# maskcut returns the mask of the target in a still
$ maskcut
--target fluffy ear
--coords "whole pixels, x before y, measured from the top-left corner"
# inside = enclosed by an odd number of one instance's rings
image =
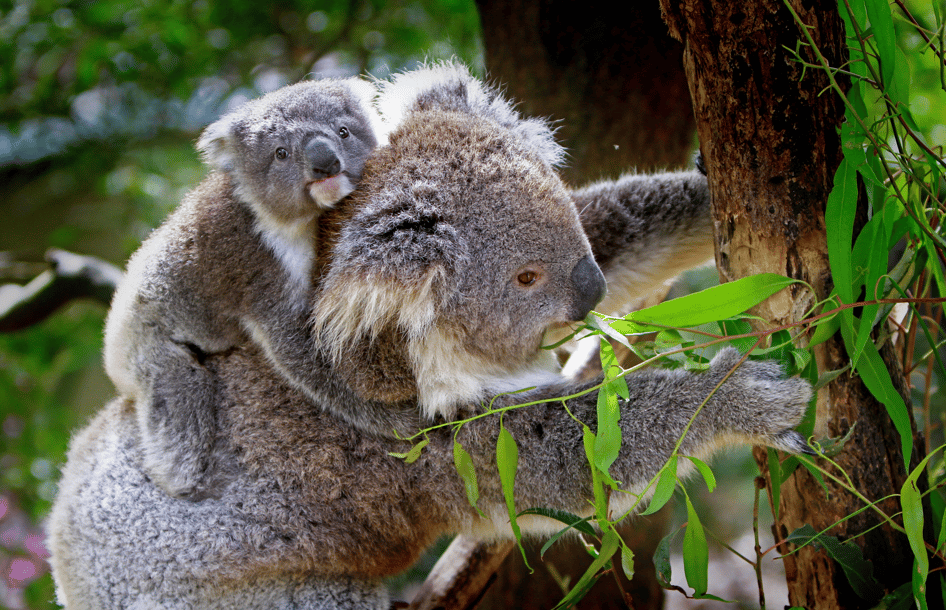
[[[233,114],[228,114],[206,127],[195,144],[205,163],[219,170],[228,171],[233,169],[236,152],[235,147],[235,128],[237,120]]]
[[[448,219],[443,217],[434,186],[423,182],[412,185],[402,193],[394,189],[375,195],[345,226],[333,251],[331,264],[323,280],[313,320],[316,335],[338,361],[347,345],[366,337],[374,339],[388,326],[394,326],[412,339],[427,333],[442,305],[451,298],[457,275],[465,268],[468,257],[465,242]]]
[[[381,84],[382,90],[378,100],[379,111],[392,130],[411,112],[437,109],[465,113],[493,121],[508,129],[529,146],[550,166],[559,166],[565,158],[564,149],[554,141],[554,133],[546,121],[539,119],[524,119],[502,95],[498,89],[488,85],[472,76],[467,67],[456,62],[444,62],[426,66],[396,75],[391,81]]]
[[[369,81],[359,77],[351,77],[341,81],[349,90],[354,98],[358,100],[371,126],[379,147],[387,144],[388,126],[382,119],[377,110],[377,99],[379,92],[379,81]]]

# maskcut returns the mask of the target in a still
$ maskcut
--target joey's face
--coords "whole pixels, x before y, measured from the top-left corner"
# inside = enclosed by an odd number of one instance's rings
[[[361,178],[366,158],[377,144],[374,114],[361,87],[367,84],[350,85],[348,81],[307,81],[278,90],[250,103],[224,119],[222,152],[215,158],[210,154],[211,162],[216,161],[234,176],[238,192],[244,200],[278,219],[289,221],[309,217],[320,210],[329,208],[353,191]]]

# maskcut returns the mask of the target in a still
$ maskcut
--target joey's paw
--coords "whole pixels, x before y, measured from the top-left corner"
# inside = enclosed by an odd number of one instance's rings
[[[721,387],[721,398],[724,403],[719,424],[729,431],[748,438],[751,442],[769,446],[794,453],[806,452],[807,445],[803,437],[792,429],[801,422],[812,396],[812,389],[808,381],[797,377],[786,378],[780,366],[776,362],[747,360],[739,366]],[[719,375],[724,375],[738,363],[741,357],[737,350],[728,348],[721,351],[711,363],[711,369]]]

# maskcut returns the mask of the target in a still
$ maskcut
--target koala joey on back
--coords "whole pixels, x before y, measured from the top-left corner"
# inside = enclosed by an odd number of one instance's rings
[[[129,262],[126,277],[117,291],[105,328],[105,368],[121,394],[135,399],[147,471],[169,494],[197,499],[214,492],[223,470],[212,466],[215,437],[216,382],[203,365],[206,357],[254,340],[290,382],[297,382],[294,371],[306,368],[312,352],[306,331],[311,295],[310,277],[316,255],[315,220],[356,188],[366,159],[381,139],[380,120],[373,106],[376,86],[360,78],[300,82],[270,93],[227,114],[205,129],[196,145],[214,171],[184,199],[177,210],[145,242]]]
[[[148,476],[147,439],[137,436],[136,396],[113,400],[72,443],[48,529],[59,601],[71,608],[268,608],[385,609],[391,606],[381,578],[405,570],[441,535],[455,533],[494,539],[511,535],[503,488],[495,466],[500,420],[520,447],[514,490],[516,510],[543,506],[589,516],[593,490],[580,421],[595,429],[597,382],[575,382],[561,376],[542,344],[546,330],[582,319],[603,295],[604,279],[621,278],[630,291],[634,272],[662,281],[673,267],[647,258],[653,248],[670,256],[707,226],[708,202],[705,182],[695,171],[619,180],[570,194],[553,170],[562,155],[545,123],[520,118],[504,98],[457,66],[446,64],[405,73],[383,87],[380,109],[394,120],[389,142],[370,157],[357,192],[323,215],[319,237],[330,251],[314,301],[312,340],[321,356],[315,359],[322,390],[315,399],[292,385],[254,341],[206,354],[203,364],[215,383],[217,438],[211,467],[229,471],[217,495],[195,503],[168,496]],[[736,443],[762,444],[797,452],[806,446],[795,430],[812,394],[806,381],[784,377],[776,364],[750,361],[733,370],[741,355],[726,348],[702,372],[650,369],[627,376],[630,398],[619,402],[623,445],[609,472],[627,493],[611,494],[612,513],[621,514],[669,458],[679,438],[682,454],[706,458],[719,447]],[[413,464],[392,456],[416,443],[369,432],[360,422],[385,419],[390,413],[413,414],[418,423],[470,418],[458,431],[449,425],[427,431],[428,443]],[[454,442],[466,448],[476,473],[480,498],[474,509],[454,465]],[[561,526],[541,516],[522,516],[522,531],[546,535]],[[499,415],[484,410],[537,402]],[[497,393],[533,386],[526,393]]]

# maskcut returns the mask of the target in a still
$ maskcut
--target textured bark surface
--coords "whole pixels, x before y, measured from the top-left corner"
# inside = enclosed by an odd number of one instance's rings
[[[763,0],[749,5],[718,0],[660,1],[672,31],[684,42],[686,66],[702,148],[706,162],[717,230],[717,266],[724,282],[760,272],[781,273],[811,283],[816,294],[798,285],[769,300],[755,312],[776,325],[799,320],[810,306],[827,295],[832,287],[826,247],[824,208],[842,152],[837,132],[844,112],[837,95],[819,94],[829,84],[821,72],[809,69],[804,76],[786,49],[795,49],[802,32],[781,0]],[[836,459],[863,493],[872,500],[898,493],[905,478],[900,441],[882,405],[875,401],[857,378],[845,373],[819,393],[816,435],[841,436],[856,423],[853,437]],[[779,540],[806,522],[819,531],[863,507],[858,499],[828,482],[830,497],[803,468],[781,487],[780,518],[773,530]],[[785,558],[791,605],[811,608],[871,607],[852,591],[840,567],[821,552],[808,547]],[[856,539],[879,581],[889,589],[909,581],[912,557],[906,538],[887,527],[879,527]],[[820,49],[833,66],[843,65],[843,29],[834,0],[791,0],[791,4],[807,25]],[[849,361],[838,336],[815,351],[820,371],[841,369]],[[829,531],[843,540],[868,530],[879,521],[869,510]],[[898,512],[896,499],[880,504],[888,515]],[[764,452],[756,451],[761,466],[765,468]],[[902,372],[892,371],[896,382],[902,382]]]
[[[525,115],[545,117],[556,122],[558,139],[569,151],[567,165],[560,174],[573,186],[602,178],[613,178],[635,169],[642,171],[689,166],[694,146],[695,123],[682,60],[683,45],[669,36],[656,1],[635,4],[631,11],[616,11],[616,5],[599,0],[583,2],[579,10],[567,0],[511,0],[504,2],[477,0],[483,31],[488,79],[502,85]],[[544,561],[538,558],[539,542],[531,550],[529,560],[536,572],[528,573],[518,552],[511,552],[479,608],[551,609],[564,596],[555,573],[575,584],[592,560],[581,545],[571,540],[561,541],[546,553]],[[655,610],[663,607],[663,593],[656,581],[652,555],[667,527],[670,511],[666,510],[623,527],[621,533],[635,552],[636,574],[630,583],[620,574],[623,589],[633,597],[635,610]],[[613,576],[600,579],[578,608],[626,608]]]

